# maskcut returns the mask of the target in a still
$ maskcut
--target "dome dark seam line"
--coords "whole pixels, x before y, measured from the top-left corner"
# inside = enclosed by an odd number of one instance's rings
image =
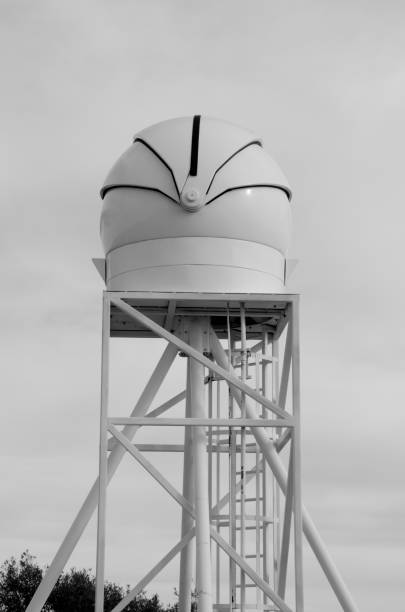
[[[290,200],[291,196],[290,192],[284,187],[279,185],[269,184],[246,184],[248,185],[243,185],[235,187],[228,188],[207,202],[206,205],[211,203],[226,193],[237,190],[241,189],[260,188],[269,188],[278,189],[282,191],[286,194],[288,199]]]
[[[256,145],[260,146],[262,149],[262,145],[259,140],[255,140],[250,142],[242,147],[236,151],[219,166],[215,172],[211,180],[207,190],[205,195],[207,195],[217,174],[230,160],[241,152],[245,149],[251,146]]]
[[[147,142],[140,138],[136,138],[134,141],[134,145],[137,141],[138,142],[142,144],[146,147],[162,162],[169,171],[172,177],[176,190],[178,196],[180,199],[180,194],[178,186],[176,181],[175,176],[173,171],[166,161],[161,157],[159,153],[152,148]]]
[[[113,184],[109,185],[103,189],[103,198],[108,191],[121,188],[138,189],[156,192],[161,194],[173,202],[179,205],[179,202],[161,190],[156,188],[130,184]]]

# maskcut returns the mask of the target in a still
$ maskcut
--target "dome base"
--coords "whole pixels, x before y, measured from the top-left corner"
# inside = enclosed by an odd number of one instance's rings
[[[165,238],[145,241],[123,246],[112,251],[107,256],[107,289],[113,291],[154,291],[244,293],[284,293],[284,257],[280,252],[269,246],[248,241],[225,238],[189,237]]]

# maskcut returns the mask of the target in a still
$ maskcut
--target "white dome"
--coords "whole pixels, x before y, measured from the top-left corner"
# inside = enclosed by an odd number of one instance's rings
[[[223,121],[198,116],[165,121],[145,129],[136,136],[133,144],[119,159],[110,172],[101,191],[104,200],[101,218],[101,236],[106,255],[107,269],[107,289],[112,290],[175,291],[245,293],[276,293],[284,291],[285,259],[290,239],[290,188],[279,167],[263,149],[260,140],[248,131]]]

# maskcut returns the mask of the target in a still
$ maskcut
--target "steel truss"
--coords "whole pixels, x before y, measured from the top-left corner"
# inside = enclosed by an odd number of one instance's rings
[[[196,588],[199,612],[243,610],[257,610],[281,612],[304,612],[304,592],[302,558],[303,539],[305,535],[344,611],[358,612],[354,602],[301,501],[301,460],[299,380],[298,296],[293,295],[225,295],[123,292],[105,292],[103,301],[102,362],[99,475],[26,611],[40,612],[94,511],[98,506],[96,586],[95,612],[103,612],[107,486],[126,452],[177,502],[181,510],[181,533],[179,541],[136,585],[112,611],[119,612],[158,575],[173,558],[180,554],[179,612],[190,612],[194,555],[196,560]],[[160,337],[169,343],[129,417],[108,416],[109,340],[111,336]],[[151,405],[177,354],[187,357],[187,388],[152,411]],[[184,456],[183,491],[179,492],[145,456],[144,452],[181,452]],[[132,441],[140,427],[184,427],[184,444],[137,444]],[[294,605],[286,601],[287,574],[291,548],[293,553]],[[160,417],[183,400],[185,404],[184,418]]]

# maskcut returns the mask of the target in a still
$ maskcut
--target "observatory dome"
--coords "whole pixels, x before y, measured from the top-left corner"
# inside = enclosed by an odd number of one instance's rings
[[[263,148],[261,140],[249,131],[224,121],[203,116],[195,116],[168,120],[144,129],[135,136],[133,143],[118,160],[109,173],[101,190],[103,205],[101,217],[101,237],[106,256],[106,283],[109,290],[245,293],[281,293],[285,291],[285,262],[291,234],[290,189],[282,171]]]

